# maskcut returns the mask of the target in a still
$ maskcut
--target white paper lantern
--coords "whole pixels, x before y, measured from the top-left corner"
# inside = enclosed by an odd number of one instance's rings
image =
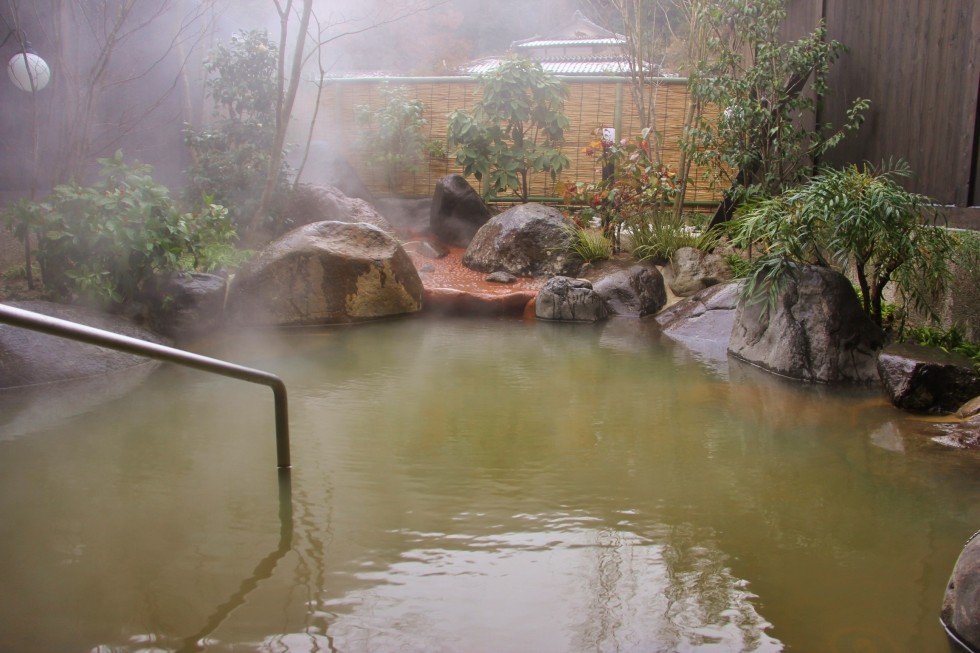
[[[41,90],[47,85],[50,79],[50,69],[45,61],[37,55],[31,52],[19,52],[9,60],[7,68],[10,79],[20,89],[28,92]]]

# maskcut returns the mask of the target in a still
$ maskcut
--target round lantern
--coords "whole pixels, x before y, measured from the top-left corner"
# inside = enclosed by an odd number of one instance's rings
[[[50,79],[50,69],[46,62],[35,53],[29,51],[16,53],[9,61],[7,67],[8,75],[13,83],[22,90],[30,92],[39,91],[47,85]]]

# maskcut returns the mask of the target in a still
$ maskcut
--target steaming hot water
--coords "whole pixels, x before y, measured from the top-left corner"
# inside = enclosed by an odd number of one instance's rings
[[[724,363],[701,361],[634,322],[612,321],[602,327],[482,320],[410,319],[344,329],[231,337],[195,346],[199,351],[280,374],[289,386],[294,466],[291,483],[280,496],[276,472],[271,393],[265,388],[167,366],[130,393],[67,417],[56,417],[64,396],[47,397],[47,417],[26,428],[13,403],[0,404],[0,651],[626,651],[947,651],[937,616],[945,583],[965,538],[980,526],[980,457],[939,447],[922,434],[923,422],[892,409],[875,393],[800,387]]]

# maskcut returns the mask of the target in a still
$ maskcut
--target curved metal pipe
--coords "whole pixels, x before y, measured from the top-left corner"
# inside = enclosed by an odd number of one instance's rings
[[[0,322],[14,326],[149,358],[172,363],[236,379],[268,386],[272,389],[274,396],[277,454],[277,466],[282,469],[290,467],[288,407],[286,386],[280,378],[270,373],[154,343],[6,305],[0,303]]]

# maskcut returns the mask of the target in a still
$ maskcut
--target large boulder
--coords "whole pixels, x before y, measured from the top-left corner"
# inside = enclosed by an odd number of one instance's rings
[[[476,234],[465,252],[463,260],[464,265],[477,271],[490,272],[501,270],[524,277],[576,276],[583,262],[570,251],[572,236],[566,221],[558,209],[531,203],[516,206],[490,219]]]
[[[390,234],[394,234],[395,230],[391,223],[385,218],[366,200],[347,196],[336,187],[320,185],[303,184],[292,192],[285,210],[282,231],[287,231],[308,224],[326,221],[334,221],[348,223],[368,223]]]
[[[467,247],[479,229],[491,219],[491,212],[477,192],[473,189],[462,175],[452,174],[444,177],[437,182],[430,207],[430,228],[434,234],[447,244],[462,247]]]
[[[818,382],[851,382],[869,384],[878,382],[876,358],[883,344],[883,334],[863,310],[849,281],[842,275],[830,269],[816,266],[799,265],[781,278],[779,292],[774,306],[768,307],[765,300],[739,302],[728,350],[733,356],[774,373],[799,380]]]
[[[223,320],[224,305],[227,288],[227,281],[224,277],[212,274],[195,273],[174,273],[157,280],[149,294],[149,310],[150,320],[156,330],[171,337],[208,333],[219,328]]]
[[[882,382],[891,401],[895,406],[910,410],[936,412],[954,412],[966,402],[980,394],[980,376],[969,359],[937,348],[910,344],[891,345],[878,356],[878,371]]]
[[[423,292],[422,283],[410,257],[393,237],[378,228],[363,223],[353,224],[329,221],[306,225],[289,233],[272,243],[242,267],[231,283],[226,313],[230,321],[248,325],[313,325],[349,323],[421,311]]]
[[[657,314],[654,319],[660,326],[663,334],[676,341],[681,343],[694,352],[698,358],[721,362],[727,360],[729,343],[733,329],[739,299],[740,283],[731,282],[712,286],[690,297],[680,301],[669,308]]]
[[[138,368],[147,373],[158,364],[147,358],[13,326],[0,324],[0,388],[31,386],[111,375]],[[9,302],[9,306],[159,344],[167,344],[165,340],[154,333],[119,316],[79,306],[64,305],[41,301]]]
[[[608,318],[608,312],[602,298],[593,288],[590,281],[559,276],[551,279],[539,290],[535,303],[535,315],[538,319],[575,322],[596,322]]]
[[[665,279],[673,294],[679,297],[686,297],[691,296],[709,287],[732,279],[732,274],[730,266],[719,254],[705,252],[689,247],[678,248],[672,257],[669,265],[664,268]]]
[[[941,621],[947,629],[952,631],[959,640],[976,650],[980,650],[980,533],[976,533],[967,543],[954,566],[945,592],[941,614]]]
[[[641,265],[635,265],[627,269],[617,271],[603,277],[593,284],[594,289],[604,301],[610,314],[619,316],[639,318],[657,313],[666,304],[667,298],[663,276],[657,268]]]

